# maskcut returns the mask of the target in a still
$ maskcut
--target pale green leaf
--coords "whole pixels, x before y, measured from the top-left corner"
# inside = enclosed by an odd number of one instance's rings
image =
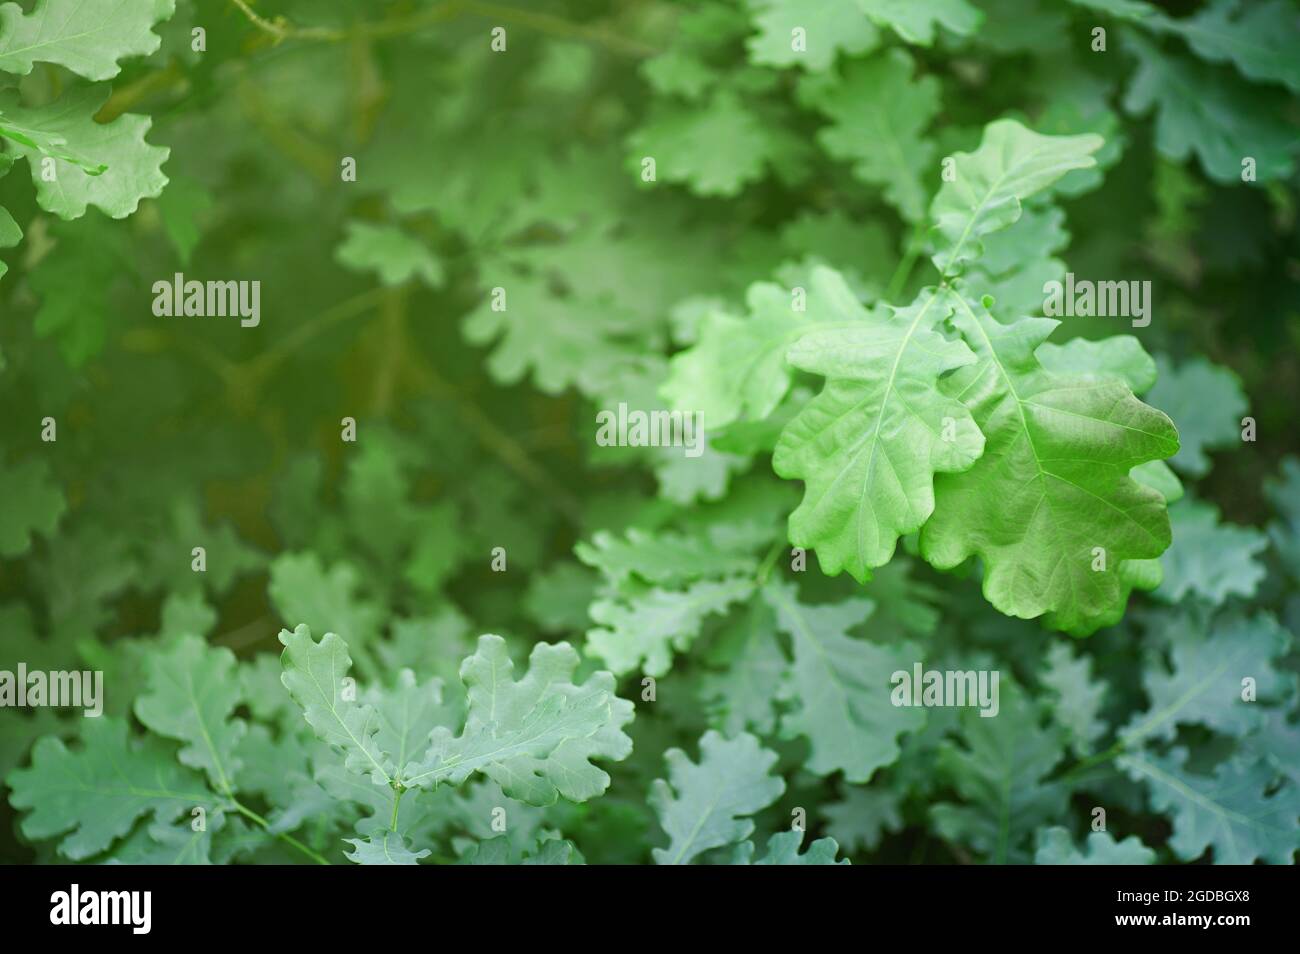
[[[857,305],[834,271],[817,270],[818,280],[831,289],[838,285],[843,314],[852,326],[806,333],[788,352],[794,366],[829,378],[823,390],[783,431],[773,457],[773,468],[781,477],[805,481],[805,498],[790,518],[790,541],[797,546],[815,549],[824,572],[833,575],[846,570],[861,582],[892,557],[899,536],[919,530],[934,510],[934,475],[968,469],[984,450],[984,438],[963,403],[939,389],[942,376],[972,362],[975,356],[963,342],[947,340],[938,329],[952,310],[945,295],[928,289],[910,306],[900,309],[886,307],[869,312]]]
[[[235,677],[236,661],[233,652],[223,647],[208,647],[200,636],[188,635],[146,657],[147,690],[135,699],[134,712],[145,726],[159,735],[186,743],[179,753],[181,763],[205,772],[217,792],[233,794],[233,781],[241,769],[236,753],[247,727],[243,720],[231,716],[243,700],[242,686]]]
[[[892,29],[905,41],[928,47],[933,41],[938,26],[953,33],[964,36],[974,33],[983,21],[983,14],[966,0],[855,0],[857,6],[878,24]]]
[[[1119,570],[1125,561],[1157,558],[1170,544],[1170,527],[1164,497],[1127,476],[1144,461],[1167,458],[1178,450],[1177,433],[1167,417],[1136,399],[1124,384],[1087,375],[1069,376],[1046,372],[1033,353],[1058,322],[1030,317],[1006,326],[956,293],[954,322],[980,358],[977,363],[956,373],[948,380],[948,393],[962,397],[987,439],[984,457],[965,473],[940,475],[935,482],[935,512],[921,533],[921,552],[935,567],[950,568],[977,554],[983,563],[985,597],[1002,612],[1027,619],[1050,612],[1054,625],[1070,631],[1121,608],[1128,592]]]
[[[1038,865],[1150,865],[1156,861],[1155,852],[1145,846],[1137,836],[1130,836],[1118,842],[1107,832],[1089,832],[1083,851],[1077,849],[1067,828],[1053,827],[1040,831],[1034,863]]]
[[[1211,504],[1185,498],[1169,508],[1174,541],[1162,558],[1163,580],[1155,592],[1156,597],[1177,604],[1193,594],[1220,605],[1231,596],[1252,597],[1267,572],[1258,557],[1268,546],[1268,536],[1252,528],[1221,522],[1218,508]]]
[[[1198,724],[1232,736],[1244,736],[1258,728],[1265,718],[1264,704],[1291,696],[1295,688],[1295,676],[1284,673],[1274,661],[1286,654],[1292,639],[1269,614],[1249,616],[1233,614],[1216,618],[1206,629],[1184,614],[1158,617],[1172,639],[1169,666],[1155,659],[1145,668],[1143,682],[1150,703],[1146,711],[1136,715],[1120,735],[1129,746],[1149,738],[1173,740],[1177,725]],[[1254,697],[1246,700],[1245,679],[1253,680]]]
[[[707,615],[724,611],[732,604],[747,597],[755,588],[751,577],[735,577],[716,581],[701,580],[680,591],[652,588],[616,599],[603,599],[593,603],[589,610],[591,618],[598,626],[587,633],[587,647],[604,661],[615,674],[620,675],[639,669],[649,676],[661,677],[671,669],[674,653],[686,651],[697,636]]]
[[[42,131],[65,143],[80,156],[88,156],[105,168],[98,175],[61,156],[64,146],[49,149],[11,139],[7,149],[28,159],[39,205],[66,220],[82,217],[89,206],[95,206],[113,218],[123,218],[135,212],[141,199],[158,197],[168,181],[161,168],[171,149],[148,144],[144,139],[153,122],[149,117],[131,114],[122,115],[104,124],[93,119],[108,96],[107,88],[89,87],[71,90],[49,106],[24,107],[5,102],[0,105],[6,123],[11,120]],[[52,160],[52,176],[47,176],[41,160],[48,155]]]
[[[136,56],[148,56],[159,48],[162,39],[152,30],[155,25],[168,19],[175,13],[175,0],[38,0],[35,7],[29,15],[16,3],[0,4],[0,71],[22,75],[29,74],[36,62],[55,63],[91,80],[106,80],[117,76],[121,69],[120,60]]]
[[[345,853],[347,858],[357,864],[364,865],[418,865],[420,859],[430,854],[428,848],[417,852],[412,851],[403,835],[395,831],[387,830],[376,830],[367,840],[353,839],[344,839],[353,846],[353,850]]]
[[[74,861],[85,860],[109,848],[115,840],[126,835],[140,818],[151,815],[158,823],[167,824],[201,806],[210,813],[218,806],[215,798],[205,787],[201,777],[178,764],[169,746],[155,739],[132,740],[125,720],[106,716],[81,720],[80,747],[71,750],[57,737],[45,736],[33,748],[30,768],[13,770],[5,781],[11,790],[10,803],[25,814],[20,827],[26,837],[38,840],[59,838],[58,853]]]
[[[1196,861],[1207,849],[1212,849],[1215,865],[1249,865],[1261,860],[1271,864],[1291,864],[1300,845],[1300,789],[1290,782],[1271,793],[1275,771],[1263,762],[1241,755],[1221,764],[1211,776],[1192,773],[1186,766],[1188,751],[1182,747],[1163,757],[1146,753],[1121,756],[1116,763],[1135,780],[1146,783],[1154,809],[1172,816],[1173,834],[1168,844],[1181,860]]]
[[[754,63],[779,67],[800,66],[811,71],[822,71],[831,67],[837,53],[860,54],[873,50],[880,42],[879,31],[861,10],[842,0],[750,0],[753,22],[757,32],[747,40],[750,61]],[[796,49],[793,33],[797,28],[804,31],[802,49]]]
[[[445,279],[442,263],[427,246],[398,226],[390,225],[374,225],[360,221],[352,221],[347,224],[347,233],[336,253],[337,261],[353,270],[376,272],[384,285],[395,286],[419,277],[428,287],[439,288]]]
[[[930,217],[936,227],[934,264],[944,276],[956,274],[967,263],[981,256],[983,237],[1014,224],[1022,215],[1022,201],[1045,190],[1070,171],[1095,166],[1094,154],[1104,145],[1098,135],[1052,136],[1039,135],[1013,120],[999,120],[987,125],[979,148],[974,152],[955,154],[952,180],[945,180],[930,206]]]
[[[913,60],[906,51],[894,47],[867,60],[846,64],[843,77],[832,75],[809,77],[800,84],[800,100],[827,116],[833,124],[820,132],[817,138],[831,156],[853,163],[853,172],[863,182],[882,188],[885,199],[907,220],[914,223],[923,217],[936,149],[924,132],[939,110],[939,81],[933,76],[915,77]]]
[[[1191,477],[1201,477],[1209,472],[1211,463],[1206,451],[1237,446],[1241,439],[1241,419],[1249,407],[1237,375],[1229,369],[1215,365],[1203,358],[1197,357],[1176,366],[1162,356],[1157,359],[1158,379],[1147,396],[1151,403],[1165,411],[1178,427],[1180,445],[1179,452],[1169,461],[1172,466]]]
[[[730,739],[710,730],[700,740],[700,762],[692,762],[681,749],[668,749],[664,757],[668,767],[668,780],[655,779],[649,800],[670,840],[667,847],[652,850],[656,864],[689,864],[706,851],[741,842],[752,834],[755,824],[748,818],[776,800],[786,788],[780,777],[770,774],[777,760],[776,754],[762,748],[757,738],[746,733]]]
[[[31,547],[33,533],[52,536],[67,507],[63,491],[54,484],[47,461],[39,458],[29,458],[12,464],[6,464],[0,458],[0,498],[6,502],[0,510],[0,557],[10,558],[22,555]]]
[[[1243,159],[1252,158],[1255,178],[1261,182],[1287,178],[1293,170],[1295,153],[1300,147],[1300,133],[1294,124],[1279,121],[1288,100],[1283,93],[1250,85],[1224,69],[1162,53],[1153,43],[1134,34],[1125,34],[1124,44],[1139,60],[1124,99],[1124,108],[1135,117],[1155,112],[1155,143],[1160,155],[1183,162],[1195,154],[1208,177],[1226,186],[1243,182]]]
[[[778,626],[793,640],[794,659],[783,694],[794,707],[781,721],[782,733],[788,737],[807,736],[812,750],[805,768],[819,776],[841,771],[849,782],[867,782],[876,770],[897,760],[900,752],[898,736],[918,729],[925,723],[925,709],[893,705],[891,676],[899,670],[908,672],[921,657],[920,647],[909,642],[885,646],[849,636],[849,631],[864,624],[869,628],[873,605],[870,600],[854,599],[840,603],[814,606],[800,603],[794,584],[771,581],[762,596],[776,610]]]
[[[623,760],[631,752],[631,740],[622,729],[633,717],[633,704],[616,697],[614,678],[607,672],[595,672],[579,685],[572,681],[579,659],[569,644],[537,644],[530,655],[528,671],[518,682],[512,676],[513,665],[500,636],[482,635],[476,653],[465,660],[460,672],[470,700],[464,731],[457,738],[445,729],[435,730],[428,752],[402,776],[404,785],[434,786],[445,780],[457,785],[479,770],[498,783],[506,795],[534,805],[552,804],[560,794],[571,801],[584,801],[603,793],[611,780],[591,759]]]

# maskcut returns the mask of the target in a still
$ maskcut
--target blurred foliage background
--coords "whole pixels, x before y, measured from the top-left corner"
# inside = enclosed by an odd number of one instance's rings
[[[867,775],[811,757],[788,641],[763,593],[750,587],[709,614],[671,618],[685,638],[647,703],[638,666],[619,674],[622,697],[638,700],[631,758],[613,765],[609,794],[578,806],[518,809],[529,820],[514,851],[548,830],[570,838],[589,862],[645,862],[664,839],[645,793],[674,745],[696,758],[703,732],[754,733],[776,755],[786,791],[754,814],[762,842],[800,810],[854,862],[984,862],[1050,860],[1084,842],[1093,805],[1107,806],[1115,842],[1136,835],[1161,862],[1291,860],[1295,836],[1235,832],[1239,855],[1153,777],[1116,764],[1122,730],[1227,645],[1267,668],[1268,708],[1258,720],[1193,713],[1160,733],[1158,756],[1194,778],[1250,777],[1250,804],[1297,800],[1296,659],[1284,627],[1299,618],[1300,467],[1291,463],[1300,395],[1300,268],[1296,234],[1297,7],[1291,3],[981,0],[917,3],[906,17],[881,2],[530,0],[526,2],[177,2],[154,53],[122,59],[120,74],[96,83],[49,62],[0,79],[12,101],[40,107],[89,84],[107,95],[96,121],[147,115],[167,185],[121,219],[94,207],[70,222],[50,212],[18,165],[0,180],[0,199],[25,234],[0,254],[0,525],[13,529],[0,560],[0,668],[103,668],[110,716],[126,717],[146,682],[144,658],[182,633],[197,633],[240,658],[243,717],[274,706],[280,628],[303,623],[347,638],[363,681],[388,682],[402,665],[449,682],[480,632],[502,633],[519,663],[535,641],[567,639],[584,653],[584,672],[605,666],[584,648],[592,604],[621,604],[644,626],[646,587],[680,595],[724,573],[683,570],[671,547],[621,577],[606,545],[632,528],[696,551],[723,538],[761,581],[785,579],[803,603],[847,605],[864,642],[925,647],[927,665],[1002,669],[1007,679],[999,730],[940,709]],[[768,453],[710,451],[696,462],[653,449],[596,447],[596,409],[657,405],[671,354],[690,345],[710,308],[743,312],[746,287],[761,280],[797,285],[817,263],[837,268],[865,300],[909,301],[928,282],[915,212],[939,186],[938,160],[977,147],[984,125],[1008,115],[1046,133],[1100,132],[1107,140],[1095,189],[1061,201],[1071,241],[1059,255],[1079,277],[1153,281],[1154,320],[1139,331],[1118,318],[1068,319],[1057,337],[1136,334],[1163,372],[1148,399],[1209,454],[1178,469],[1192,496],[1219,507],[1153,594],[1135,596],[1125,621],[1081,642],[999,614],[981,599],[976,568],[948,577],[903,552],[869,584],[790,571],[783,529],[799,488],[772,475]],[[180,272],[188,278],[261,281],[261,322],[153,316],[151,286]],[[483,807],[510,800],[472,787],[440,801],[423,843],[446,861],[485,838]],[[0,713],[0,777],[25,764],[37,736],[79,737],[81,718],[50,709]],[[204,849],[213,860],[294,860],[290,846],[231,823]],[[359,809],[338,801],[290,831],[335,862]],[[55,860],[56,843],[22,834],[19,810],[1,806],[0,855],[11,861]],[[892,169],[871,130],[894,101],[917,122]],[[789,23],[825,24],[802,59],[789,51]],[[1223,156],[1258,152],[1258,181],[1245,183]],[[510,288],[508,320],[487,305],[493,286]],[[1010,804],[996,803],[999,772],[1017,779]],[[640,181],[642,156],[658,157],[658,182]],[[190,571],[191,547],[207,548],[207,573]],[[290,808],[251,786],[264,814]],[[1239,419],[1255,418],[1259,439],[1242,443]],[[340,440],[342,418],[356,418],[357,442]],[[507,572],[491,570],[492,548],[506,548]],[[40,439],[45,417],[57,421],[57,443]],[[493,27],[506,28],[506,51],[491,49]]]

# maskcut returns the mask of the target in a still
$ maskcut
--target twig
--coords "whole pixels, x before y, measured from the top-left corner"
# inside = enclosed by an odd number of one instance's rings
[[[326,865],[331,864],[327,859],[286,832],[276,832],[274,836],[284,841],[305,854],[319,864]],[[249,809],[237,800],[232,798],[232,803],[238,812],[261,826],[269,832],[270,824],[266,819]]]
[[[487,414],[446,381],[429,364],[417,361],[412,350],[408,349],[403,355],[405,370],[421,383],[443,397],[451,399],[481,444],[496,456],[519,476],[539,489],[573,524],[580,524],[583,511],[580,501],[552,477],[508,434],[500,429]]]
[[[335,28],[313,27],[295,27],[283,17],[278,17],[274,20],[268,20],[258,15],[245,0],[231,0],[252,24],[274,38],[277,43],[289,38],[310,39],[330,41],[339,41],[348,36],[346,32]]]
[[[657,55],[661,50],[643,43],[611,32],[604,28],[572,23],[557,16],[476,0],[463,0],[462,9],[468,13],[520,24],[554,36],[588,41],[604,47],[612,52],[639,58]]]

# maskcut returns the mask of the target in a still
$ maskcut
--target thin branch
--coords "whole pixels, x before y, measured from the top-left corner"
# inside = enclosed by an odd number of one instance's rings
[[[657,55],[661,50],[647,44],[612,32],[602,27],[576,24],[555,15],[518,9],[510,6],[476,0],[463,0],[462,9],[468,13],[509,23],[516,23],[553,36],[592,42],[618,54],[640,58]]]
[[[474,0],[447,0],[417,14],[385,21],[363,22],[346,29],[327,27],[298,27],[282,16],[272,20],[259,16],[245,0],[231,0],[251,23],[278,43],[288,40],[310,40],[328,42],[340,42],[354,36],[376,39],[403,36],[461,14],[468,14],[526,27],[551,36],[593,43],[615,54],[637,58],[646,58],[662,52],[658,48],[614,32],[605,27],[571,22],[556,15],[521,9],[511,6]]]
[[[302,852],[317,863],[323,865],[330,865],[330,861],[289,834],[284,832],[273,833],[278,838]],[[232,799],[232,803],[238,812],[258,824],[269,832],[271,827],[268,821],[260,815],[245,806],[236,799]]]
[[[519,476],[543,492],[542,499],[551,501],[575,526],[581,523],[583,509],[580,501],[534,460],[512,436],[500,429],[490,417],[426,363],[418,359],[413,349],[407,349],[403,354],[404,368],[415,380],[439,396],[452,400],[461,416],[482,445]]]
[[[268,20],[258,15],[245,0],[231,0],[252,24],[275,39],[276,44],[290,38],[330,41],[340,41],[347,37],[347,32],[333,28],[317,27],[296,27],[283,17],[278,17],[274,20]]]

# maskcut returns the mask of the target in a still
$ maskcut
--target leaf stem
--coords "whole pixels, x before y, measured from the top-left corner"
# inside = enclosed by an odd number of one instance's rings
[[[331,864],[327,859],[286,832],[277,832],[273,835],[302,852],[319,864],[326,865]],[[249,809],[232,796],[231,801],[238,812],[270,832],[270,824],[265,818]]]
[[[765,585],[771,573],[780,554],[783,550],[785,545],[784,541],[778,540],[771,548],[768,553],[764,558],[757,571],[756,576],[756,580],[759,586]]]
[[[905,287],[921,251],[924,234],[924,219],[916,223],[903,256],[890,280],[883,297],[886,302],[893,302]]]
[[[1124,753],[1127,749],[1123,742],[1117,741],[1109,748],[1100,753],[1096,753],[1083,759],[1070,768],[1059,780],[1062,784],[1068,784],[1075,778],[1094,766],[1111,761]]]
[[[400,803],[406,789],[402,787],[395,788],[395,795],[390,823],[390,830],[395,833],[397,832],[397,823]]]
[[[572,23],[556,15],[518,9],[513,7],[476,0],[464,0],[460,8],[467,13],[517,23],[550,35],[593,42],[613,52],[634,57],[650,57],[661,52],[657,48],[611,32],[603,28]]]
[[[240,9],[248,20],[259,29],[275,38],[276,44],[288,38],[294,38],[328,40],[341,40],[347,35],[344,31],[331,28],[313,27],[295,27],[283,17],[278,17],[273,20],[268,20],[260,16],[254,11],[246,0],[232,0],[236,7]]]
[[[447,0],[415,15],[358,24],[350,29],[327,27],[297,27],[281,15],[269,20],[256,13],[247,0],[231,0],[251,23],[278,44],[289,39],[341,42],[353,35],[370,38],[405,36],[418,29],[460,14],[469,14],[524,26],[549,35],[594,43],[616,54],[643,59],[662,52],[656,47],[613,32],[603,27],[571,22],[555,15],[475,0]]]

